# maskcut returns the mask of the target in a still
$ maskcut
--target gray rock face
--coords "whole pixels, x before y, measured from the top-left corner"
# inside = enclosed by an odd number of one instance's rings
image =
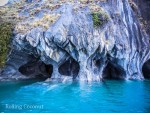
[[[149,21],[150,15],[150,11],[149,13],[150,7],[150,1],[148,0],[134,0],[138,8],[138,15],[137,13],[138,17],[140,17],[141,22],[142,20],[142,24],[143,24],[145,28],[147,33],[148,33],[149,36],[150,34],[150,19]]]
[[[109,21],[101,27],[94,28],[93,21],[90,9],[87,7],[80,7],[77,12],[74,9],[72,4],[64,4],[59,8],[55,10],[50,12],[51,13],[59,14],[61,15],[58,20],[47,29],[40,27],[35,27],[27,32],[23,33],[15,31],[15,36],[12,43],[13,47],[12,51],[7,63],[6,67],[3,71],[2,75],[8,75],[10,78],[14,76],[18,78],[22,76],[19,71],[19,67],[35,59],[40,59],[44,64],[53,66],[53,72],[50,78],[57,79],[68,79],[72,78],[81,80],[94,81],[98,81],[104,78],[113,79],[144,79],[142,68],[144,63],[150,59],[150,48],[149,37],[140,26],[138,18],[136,18],[135,13],[131,8],[128,0],[109,0],[105,3],[98,3],[98,5],[102,7],[109,16]],[[67,65],[73,65],[69,69]],[[39,4],[45,4],[40,2]],[[29,21],[28,17],[26,21]],[[68,72],[70,76],[66,74]]]

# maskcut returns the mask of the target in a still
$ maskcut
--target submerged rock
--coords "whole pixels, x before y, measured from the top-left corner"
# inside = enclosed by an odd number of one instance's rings
[[[25,63],[34,61],[32,60],[39,59],[43,64],[53,66],[52,76],[49,72],[49,76],[46,75],[46,78],[50,77],[54,79],[66,79],[66,76],[75,79],[91,81],[98,81],[102,79],[144,79],[142,69],[145,62],[150,59],[150,46],[149,37],[141,26],[140,22],[135,13],[129,4],[128,0],[108,0],[104,2],[86,3],[73,2],[57,3],[53,6],[46,1],[37,1],[26,7],[20,11],[20,16],[26,16],[22,21],[17,23],[14,32],[14,37],[12,43],[12,50],[11,54],[8,59],[6,66],[2,72],[3,77],[4,76],[20,78],[24,76],[19,71],[20,67],[26,67]],[[99,26],[95,27],[92,16],[93,12],[97,12],[106,16],[100,17],[98,15]],[[36,66],[36,73],[38,76],[41,71]],[[36,74],[31,71],[31,75]],[[43,77],[46,74],[42,73]],[[20,69],[24,72],[23,68]],[[107,20],[105,22],[106,17],[107,16]]]

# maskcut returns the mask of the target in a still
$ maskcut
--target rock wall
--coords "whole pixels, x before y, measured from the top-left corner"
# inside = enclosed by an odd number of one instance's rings
[[[23,76],[19,71],[20,66],[23,65],[32,60],[37,59],[43,62],[44,64],[53,66],[53,72],[51,76],[48,76],[54,79],[59,79],[63,80],[68,79],[72,79],[92,81],[99,81],[103,79],[144,79],[142,68],[144,63],[150,59],[150,48],[149,35],[146,34],[140,24],[140,22],[136,15],[135,11],[133,11],[128,1],[129,0],[108,0],[105,2],[96,2],[105,12],[109,17],[109,21],[103,25],[96,28],[94,26],[90,8],[87,6],[82,8],[78,2],[74,4],[68,3],[64,3],[56,9],[50,12],[48,9],[42,9],[38,14],[34,15],[34,18],[39,18],[43,17],[44,10],[48,14],[58,14],[60,15],[56,22],[55,22],[46,29],[42,27],[38,26],[29,29],[25,32],[18,31],[17,27],[14,31],[14,35],[12,45],[12,52],[9,58],[7,64],[5,68],[2,72],[2,75],[6,75],[10,78],[14,77],[19,78]],[[18,25],[22,25],[22,23],[30,22],[32,23],[30,16],[27,12],[33,8],[40,6],[46,3],[41,1],[40,2],[36,2],[29,8],[24,9],[20,13],[21,16],[26,16],[26,20],[21,23],[18,23]],[[16,55],[15,60],[11,56]],[[72,67],[70,69],[68,65]]]
[[[143,25],[144,28],[145,26],[145,29],[149,36],[150,34],[150,19],[149,21],[150,15],[150,11],[149,13],[150,7],[150,1],[148,0],[134,0],[134,1],[137,6],[138,10],[138,16],[141,21]]]

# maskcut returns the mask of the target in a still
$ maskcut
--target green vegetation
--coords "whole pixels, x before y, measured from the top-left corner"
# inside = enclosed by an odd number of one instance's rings
[[[10,39],[12,35],[12,24],[10,23],[0,23],[0,68],[4,66],[7,58],[7,55],[9,51],[9,45]]]
[[[94,27],[99,27],[103,25],[104,23],[108,22],[109,18],[109,16],[105,13],[107,12],[100,11],[98,12],[94,12],[92,13],[93,19]]]

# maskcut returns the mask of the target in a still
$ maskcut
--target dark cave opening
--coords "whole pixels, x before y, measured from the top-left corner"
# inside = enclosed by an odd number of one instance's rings
[[[101,65],[101,59],[99,59],[95,61],[95,66],[98,67]]]
[[[119,80],[120,78],[120,80],[125,78],[125,71],[120,67],[110,62],[109,61],[103,72],[103,75],[102,75],[104,79],[110,79]]]
[[[70,57],[69,59],[68,59],[63,63],[59,66],[58,70],[61,75],[70,76],[72,76],[74,80],[76,77],[77,77],[80,69],[79,63],[77,61]]]
[[[39,60],[40,61],[32,61],[25,64],[21,66],[20,65],[19,72],[24,75],[32,78],[45,79],[50,78],[53,72],[53,66],[50,64],[46,64],[43,62]]]
[[[45,64],[46,73],[51,73],[53,70],[53,66],[51,65],[47,65]]]
[[[142,69],[143,75],[145,79],[150,79],[150,59],[144,63]]]

